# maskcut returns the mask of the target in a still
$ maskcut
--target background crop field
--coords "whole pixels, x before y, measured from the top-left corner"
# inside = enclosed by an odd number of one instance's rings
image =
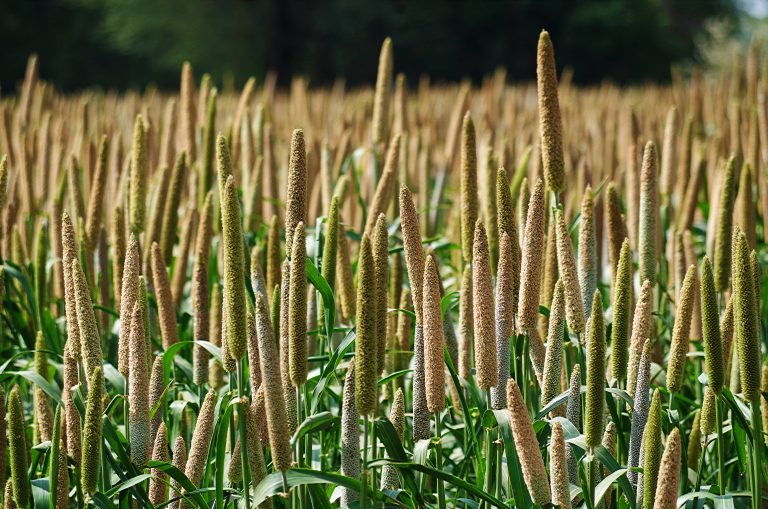
[[[52,9],[99,20],[88,28],[113,42],[96,50],[114,66],[67,78],[56,55],[76,56],[69,47],[42,46],[21,71],[0,64],[0,76],[23,77],[16,93],[0,96],[0,487],[6,508],[321,508],[332,507],[648,509],[762,507],[768,502],[768,380],[765,277],[768,204],[768,49],[760,35],[761,22],[728,2],[700,2],[690,14],[690,32],[676,30],[675,1],[653,10],[644,2],[585,2],[547,31],[529,28],[508,40],[498,31],[488,36],[504,56],[525,55],[510,69],[485,67],[495,52],[473,62],[469,40],[449,63],[420,54],[414,34],[360,46],[361,66],[329,50],[326,65],[304,67],[317,49],[297,38],[283,69],[268,73],[269,50],[243,63],[236,43],[262,2],[191,3],[176,21],[205,20],[207,28],[244,17],[216,53],[202,30],[197,51],[180,39],[144,62],[153,27],[168,18],[137,14],[137,4],[71,1],[40,6],[41,28]],[[613,10],[643,14],[649,43],[615,61],[600,49],[612,36],[588,46],[605,69],[595,70],[571,30],[598,11],[606,17]],[[32,15],[23,2],[0,19],[0,40],[14,35],[1,29]],[[391,18],[405,26],[428,3],[418,2]],[[504,8],[529,13],[544,9],[521,1]],[[303,20],[318,31],[341,21]],[[148,38],[129,55],[125,48],[140,35]],[[23,39],[7,57],[11,60],[33,40]],[[185,50],[211,68],[182,61]],[[353,7],[331,1],[330,13]]]

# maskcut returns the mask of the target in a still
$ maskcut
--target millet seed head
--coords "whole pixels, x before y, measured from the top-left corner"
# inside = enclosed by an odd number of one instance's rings
[[[436,413],[445,409],[445,377],[444,356],[445,342],[443,326],[443,319],[441,314],[440,277],[434,257],[429,256],[426,261],[424,271],[423,293],[424,299],[424,307],[423,311],[425,375],[427,403],[430,413]]]
[[[569,330],[575,333],[584,333],[585,314],[575,257],[564,215],[561,211],[556,211],[556,235],[558,267],[564,288],[566,319],[568,323]]]
[[[719,309],[714,280],[713,268],[709,258],[705,256],[701,264],[701,300],[702,338],[704,345],[706,370],[708,377],[708,387],[717,394],[721,393],[724,382],[724,364],[719,317]]]
[[[759,330],[757,324],[755,289],[752,270],[749,259],[750,250],[745,235],[738,228],[735,235],[735,242],[733,258],[733,305],[735,329],[735,337],[739,360],[741,385],[743,395],[746,400],[751,402],[759,396],[760,380],[760,366],[761,360]]]
[[[692,316],[694,299],[697,288],[697,274],[695,265],[691,265],[688,269],[685,276],[678,300],[677,311],[673,328],[667,372],[667,388],[672,392],[677,392],[682,388],[686,357],[689,347],[689,335]]]
[[[128,376],[128,349],[130,329],[130,324],[133,308],[139,297],[139,283],[138,279],[141,272],[140,251],[138,238],[135,234],[131,234],[127,248],[123,270],[123,278],[121,288],[120,311],[119,349],[118,358],[120,371],[124,376]]]
[[[383,42],[380,52],[378,66],[376,83],[374,95],[372,129],[372,139],[375,144],[382,143],[386,141],[389,128],[389,115],[392,98],[393,66],[393,58],[392,41],[388,36]]]
[[[736,249],[732,247],[733,225],[733,213],[736,190],[736,167],[735,156],[731,156],[726,165],[720,189],[720,196],[718,204],[718,213],[717,228],[715,238],[715,255],[714,259],[715,277],[715,287],[718,292],[723,292],[728,289],[731,275],[731,264],[732,254]]]
[[[681,452],[681,442],[679,428],[674,428],[667,438],[666,444],[660,465],[657,484],[654,501],[654,509],[675,509],[677,506],[678,492],[678,486],[680,474]]]
[[[647,509],[652,509],[655,498],[661,460],[661,440],[662,436],[661,419],[661,409],[660,390],[655,390],[653,396],[645,430],[645,436],[643,442],[644,451],[643,456],[643,495],[644,507]]]
[[[549,326],[546,345],[546,353],[544,365],[541,399],[542,406],[546,406],[549,402],[561,392],[561,376],[563,343],[565,328],[565,305],[564,286],[561,278],[556,282],[549,318]]]
[[[478,220],[475,226],[473,253],[472,259],[474,331],[475,361],[478,386],[485,390],[497,386],[499,382],[497,367],[496,337],[495,326],[496,322],[494,301],[493,280],[487,237],[482,220]]]
[[[585,419],[584,430],[588,447],[593,448],[600,445],[603,428],[603,419],[605,399],[605,352],[606,348],[604,328],[604,321],[600,293],[597,289],[593,297],[590,321],[587,360]]]
[[[86,406],[85,417],[83,426],[82,453],[80,463],[81,471],[80,478],[81,488],[84,493],[91,494],[96,493],[101,453],[103,401],[104,397],[104,381],[102,367],[98,366],[92,373],[89,380],[89,391]]]
[[[550,456],[551,491],[552,503],[563,509],[570,509],[571,507],[568,466],[566,460],[566,445],[562,425],[556,421],[552,425],[551,445]]]
[[[593,196],[592,188],[588,184],[582,200],[578,247],[578,277],[582,295],[582,301],[586,319],[591,311],[591,299],[597,286],[598,270],[597,250]]]
[[[652,316],[652,286],[650,281],[644,281],[641,287],[640,295],[635,305],[630,342],[630,349],[627,390],[633,396],[637,377],[638,367],[643,348],[643,346],[650,336],[651,332]]]
[[[521,277],[518,310],[518,333],[528,333],[536,327],[538,317],[539,295],[541,283],[541,277],[545,237],[545,208],[544,185],[542,181],[538,179],[529,203],[525,228],[524,243],[522,251],[521,270]]]
[[[267,421],[270,449],[275,469],[285,472],[291,465],[291,450],[289,435],[285,433],[285,425],[288,419],[278,356],[268,307],[264,298],[259,294],[256,299],[256,322],[259,345],[260,364],[262,375],[262,387],[264,391],[264,404]]]
[[[409,278],[416,317],[416,323],[420,325],[422,321],[422,288],[418,282],[423,280],[424,256],[418,216],[410,190],[405,185],[401,185],[399,199],[401,226],[406,265]]]
[[[657,234],[656,218],[658,213],[658,186],[657,163],[657,150],[654,142],[650,141],[645,144],[640,179],[640,189],[638,241],[639,257],[639,273],[641,282],[647,280],[654,282],[656,278],[657,248],[656,246]]]
[[[475,129],[471,117],[468,112],[464,117],[462,132],[461,161],[461,237],[462,251],[465,261],[470,261],[472,257],[472,245],[474,237],[474,230],[478,217],[477,163]]]
[[[360,245],[360,252],[358,264],[357,299],[357,335],[355,343],[356,401],[356,407],[361,415],[370,414],[375,409],[377,392],[377,325],[375,289],[376,285],[375,267],[370,239],[365,234]]]
[[[130,220],[130,232],[137,235],[144,231],[145,214],[146,206],[146,184],[148,168],[148,152],[146,144],[147,133],[142,116],[137,114],[134,128],[133,149],[130,170],[130,198],[129,202]]]
[[[238,360],[242,358],[246,349],[245,290],[244,249],[239,204],[233,176],[228,176],[222,197],[222,231],[224,254],[225,280],[224,290],[226,294],[223,302],[226,307],[227,325],[227,335],[229,352],[233,359]]]
[[[307,158],[303,130],[295,129],[292,135],[290,149],[290,154],[287,181],[287,193],[285,222],[286,232],[286,252],[291,253],[294,230],[298,222],[306,222],[307,206]]]
[[[375,285],[374,289],[376,324],[376,349],[377,375],[381,375],[385,367],[388,313],[387,294],[389,263],[388,240],[388,227],[385,215],[380,213],[374,228],[372,251],[374,261],[375,279]]]
[[[550,503],[551,497],[547,474],[533,427],[524,401],[517,382],[513,379],[508,379],[507,388],[509,407],[509,414],[513,437],[518,453],[524,480],[534,504],[544,505]]]
[[[346,374],[343,389],[341,416],[341,473],[348,477],[356,478],[360,476],[361,461],[360,448],[360,435],[359,416],[355,404],[355,363],[353,359]],[[341,506],[343,507],[358,500],[359,496],[357,491],[346,488],[342,488]]]
[[[625,238],[622,248],[617,269],[617,274],[614,282],[613,301],[613,319],[611,341],[612,375],[616,380],[624,381],[627,375],[630,309],[632,295],[631,264],[631,254],[628,242]]]
[[[306,380],[308,368],[307,359],[307,287],[306,264],[306,237],[304,223],[299,221],[294,229],[294,236],[292,244],[289,295],[288,341],[289,347],[289,374],[291,382],[294,387],[300,387]]]
[[[25,431],[25,417],[18,385],[14,385],[9,396],[7,415],[8,425],[8,437],[11,479],[13,488],[13,499],[19,507],[26,507],[30,497],[30,481],[28,476],[27,443]]]
[[[563,149],[562,121],[560,111],[558,94],[557,73],[555,65],[554,49],[548,32],[543,30],[539,37],[537,53],[537,81],[539,116],[539,126],[541,141],[541,154],[547,187],[558,193],[564,189],[565,181],[565,169]]]
[[[399,164],[401,135],[397,133],[390,144],[382,173],[377,185],[373,200],[369,209],[366,223],[364,231],[370,236],[374,235],[373,231],[380,215],[386,213],[392,201],[396,182],[399,170]]]
[[[132,316],[129,349],[129,372],[128,381],[129,393],[128,397],[129,411],[129,433],[131,460],[136,466],[143,467],[149,458],[150,449],[149,394],[149,369],[147,363],[147,351],[144,326],[140,306],[136,302]]]

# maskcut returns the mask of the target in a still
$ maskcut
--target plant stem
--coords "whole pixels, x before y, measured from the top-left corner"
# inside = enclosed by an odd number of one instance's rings
[[[371,460],[374,461],[378,458],[378,439],[375,426],[371,423]],[[373,490],[378,485],[376,478],[377,476],[375,467],[372,467],[369,476],[370,480],[370,485]]]
[[[360,502],[360,509],[368,509],[368,451],[369,417],[366,413],[364,416],[363,445],[363,467],[360,478],[361,485]]]
[[[436,450],[436,465],[438,470],[442,471],[443,465],[442,456],[441,431],[440,412],[435,412],[435,430],[437,439]],[[439,509],[446,509],[446,502],[444,482],[440,479],[435,479],[437,483],[438,495],[438,505]]]
[[[248,457],[248,448],[246,415],[243,408],[246,403],[244,396],[244,387],[245,383],[242,375],[243,371],[242,366],[245,359],[241,359],[236,365],[236,374],[238,385],[239,404],[237,409],[238,417],[240,442],[241,465],[243,480],[243,496],[245,509],[250,509],[250,501],[249,484],[251,475]]]
[[[589,448],[585,456],[587,460],[584,470],[586,481],[586,485],[587,493],[583,495],[587,507],[591,509],[594,505],[594,491],[593,487],[594,477],[593,467],[594,455],[593,449]]]
[[[307,468],[312,468],[312,446],[311,435],[309,432],[304,435],[305,459]],[[304,394],[304,419],[308,419],[310,417],[311,409],[311,398],[309,391],[308,384],[305,382],[303,386]]]
[[[496,469],[495,490],[495,494],[497,498],[502,499],[502,495],[503,487],[502,478],[503,478],[501,465],[502,465],[503,446],[500,442],[496,442],[496,454],[495,461],[498,466]]]
[[[485,473],[484,488],[486,493],[491,493],[494,476],[493,475],[493,458],[492,443],[493,439],[492,434],[492,428],[486,428],[486,441],[484,445],[485,460],[486,464]],[[486,502],[482,502],[481,509],[485,509],[491,507]]]
[[[300,425],[302,421],[303,401],[301,387],[295,387],[296,395],[298,420]],[[297,464],[300,466],[305,465],[303,441],[300,440],[296,442],[295,446],[297,450]],[[299,507],[306,507],[306,485],[298,486]]]
[[[717,476],[721,494],[726,491],[725,468],[724,466],[725,462],[724,453],[722,416],[721,395],[716,395],[715,400],[716,423],[717,435],[716,443],[718,462],[718,474]]]
[[[290,508],[290,496],[289,498],[290,489],[288,483],[286,471],[281,471],[281,472],[283,487],[284,494],[286,495],[286,503]]]
[[[753,509],[761,509],[761,497],[762,493],[761,486],[762,474],[761,453],[763,445],[763,439],[761,422],[760,395],[751,402],[753,433],[752,455],[753,465],[752,472],[753,476],[752,489]]]
[[[616,411],[617,415],[616,430],[617,435],[616,446],[616,459],[621,465],[623,451],[622,444],[622,438],[623,428],[622,423],[623,401],[621,397],[617,396],[616,399]],[[617,388],[619,388],[619,384],[617,382]]]

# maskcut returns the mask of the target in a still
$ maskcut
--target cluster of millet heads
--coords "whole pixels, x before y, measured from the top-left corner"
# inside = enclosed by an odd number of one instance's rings
[[[431,417],[458,405],[458,390],[446,371],[445,351],[462,379],[488,393],[491,409],[507,412],[523,476],[533,503],[569,507],[579,461],[568,433],[583,433],[588,456],[602,446],[616,455],[616,443],[626,443],[627,479],[644,507],[672,508],[676,504],[684,429],[673,428],[663,437],[661,384],[670,395],[682,392],[698,365],[691,361],[692,339],[703,342],[706,385],[688,440],[688,465],[714,430],[715,406],[725,386],[751,404],[758,399],[766,371],[762,361],[757,214],[766,214],[762,173],[768,123],[763,90],[749,71],[744,103],[728,111],[729,128],[710,144],[705,120],[717,112],[702,100],[706,84],[695,74],[689,103],[661,112],[653,101],[669,104],[675,93],[659,88],[638,106],[614,93],[592,112],[575,103],[597,97],[558,82],[551,39],[542,31],[537,58],[537,109],[509,99],[515,120],[488,110],[507,93],[502,75],[482,90],[436,91],[446,150],[429,150],[438,134],[418,126],[431,121],[429,109],[408,99],[404,78],[393,79],[392,42],[383,43],[374,97],[343,101],[311,95],[300,80],[287,100],[266,85],[257,108],[254,81],[249,81],[236,104],[204,80],[197,92],[189,64],[183,67],[180,96],[167,101],[153,94],[140,106],[95,94],[77,102],[50,98],[32,59],[18,103],[1,103],[0,226],[2,257],[23,268],[33,259],[35,355],[33,372],[47,383],[61,381],[60,409],[39,384],[33,388],[33,444],[28,443],[21,385],[1,394],[0,481],[4,481],[8,449],[7,503],[25,507],[31,497],[28,447],[48,440],[59,462],[55,496],[64,507],[70,491],[68,459],[79,470],[79,490],[87,497],[100,489],[103,421],[115,379],[124,378],[125,429],[131,463],[141,470],[152,460],[172,462],[196,486],[203,481],[223,387],[245,385],[236,416],[246,427],[248,465],[254,486],[267,475],[266,450],[274,470],[284,472],[296,463],[289,439],[304,412],[299,404],[317,346],[313,336],[343,323],[355,327],[355,346],[340,396],[340,469],[345,476],[361,477],[360,417],[388,415],[403,445],[431,438]],[[191,382],[201,388],[197,416],[183,419],[184,434],[166,427],[165,415],[175,395],[163,353],[189,336],[178,318],[191,313]],[[296,128],[286,144],[276,133],[294,122],[320,132],[310,98],[330,101],[343,131],[329,127],[331,143]],[[54,344],[40,326],[45,316],[63,316],[61,377],[45,354]],[[327,323],[326,305],[308,282],[308,265],[314,264],[336,296],[336,321]],[[157,505],[179,496],[183,489],[155,467],[148,497]],[[634,403],[618,405],[630,426],[618,430],[605,403],[607,387],[627,392]],[[542,455],[531,415],[544,408],[551,431],[549,452]],[[509,142],[504,132],[536,124],[531,148]],[[350,169],[355,142],[369,143],[372,163]],[[413,366],[409,383],[379,384],[381,377]],[[603,134],[595,148],[585,148],[564,137],[589,136],[592,128]],[[381,489],[398,488],[398,471],[389,465],[381,471]],[[242,457],[232,453],[228,478],[243,483]],[[459,291],[457,328],[446,295],[447,284]],[[80,113],[81,121],[69,134],[59,116]],[[526,340],[528,359],[511,357],[519,337]],[[700,214],[698,196],[703,190],[710,199],[709,216]],[[445,254],[435,236],[457,242],[459,248]],[[357,492],[343,489],[341,505],[354,503]],[[356,117],[362,105],[371,109],[371,124]],[[0,270],[0,291],[17,284]],[[115,113],[114,126],[99,117],[102,107]],[[694,241],[692,230],[704,224],[703,245]],[[114,134],[95,138],[94,131],[104,123]],[[671,326],[662,328],[658,314],[669,313]],[[487,149],[480,169],[477,151]],[[235,120],[222,127],[225,113]]]

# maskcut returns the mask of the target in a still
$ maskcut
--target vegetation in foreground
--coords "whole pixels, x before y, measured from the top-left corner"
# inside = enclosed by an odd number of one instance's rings
[[[763,354],[763,278],[768,200],[765,172],[768,141],[768,84],[757,44],[727,73],[707,80],[698,72],[667,87],[579,89],[557,79],[550,36],[543,31],[538,42],[537,86],[508,86],[501,71],[478,87],[421,85],[409,91],[394,66],[390,40],[383,42],[375,90],[311,90],[298,78],[287,93],[250,81],[238,96],[219,95],[207,76],[197,83],[188,64],[182,68],[180,94],[60,94],[39,79],[33,57],[19,95],[0,102],[0,238],[3,259],[0,388],[0,480],[5,485],[4,507],[330,507],[575,507],[592,508],[761,507],[764,503],[768,369]]]

